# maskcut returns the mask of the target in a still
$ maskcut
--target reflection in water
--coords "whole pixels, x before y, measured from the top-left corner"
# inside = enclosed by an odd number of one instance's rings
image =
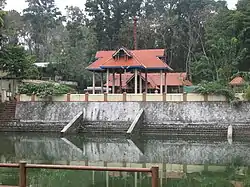
[[[87,137],[84,135],[74,136],[70,136],[62,138],[54,135],[36,134],[1,134],[0,139],[0,150],[1,162],[17,162],[20,160],[26,160],[31,163],[65,164],[78,165],[113,166],[114,167],[150,167],[154,165],[158,165],[160,169],[160,185],[172,187],[194,187],[198,186],[211,187],[215,187],[246,186],[250,186],[250,168],[247,167],[250,161],[249,156],[250,147],[248,143],[238,142],[234,142],[230,144],[226,141],[214,141],[175,139],[163,139],[159,137],[134,139],[127,139],[123,137]],[[28,182],[32,187],[49,186],[47,187],[86,186],[108,186],[106,187],[120,186],[139,187],[150,186],[151,182],[150,174],[117,172],[70,171],[64,171],[37,169],[28,169]],[[18,176],[18,169],[1,169],[0,176],[0,183],[8,185],[17,185]]]
[[[28,180],[29,186],[36,187],[71,187],[81,186],[85,187],[89,186],[100,187],[106,186],[107,187],[115,187],[119,186],[132,187],[151,187],[151,176],[143,173],[107,172],[83,171],[67,171],[36,169],[28,169]],[[250,176],[248,171],[249,170],[245,168],[239,172],[239,168],[228,166],[227,170],[223,172],[208,172],[208,171],[188,173],[173,173],[169,175],[164,172],[161,172],[159,183],[161,187],[224,187],[237,186],[237,187],[250,185],[249,180]],[[7,185],[16,185],[18,180],[17,176],[18,172],[17,170],[3,169],[2,168],[0,176],[1,183]]]

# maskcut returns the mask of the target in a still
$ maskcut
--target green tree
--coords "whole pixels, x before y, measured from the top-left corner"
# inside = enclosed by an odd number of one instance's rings
[[[118,48],[120,44],[118,39],[120,30],[122,26],[126,23],[126,21],[137,15],[141,15],[141,8],[143,0],[137,0],[123,1],[119,0],[117,1],[111,0],[107,2],[106,0],[87,0],[85,5],[87,14],[92,18],[89,20],[89,24],[93,28],[96,34],[98,42],[98,49],[113,49]]]
[[[19,78],[34,77],[38,76],[35,66],[32,64],[35,62],[35,58],[31,56],[28,54],[27,53],[23,47],[16,45],[8,45],[1,49],[0,54],[0,69],[3,71],[8,72],[10,76],[18,77]],[[30,73],[32,72],[33,74]]]
[[[240,30],[239,37],[241,40],[241,49],[246,49],[246,54],[244,58],[241,62],[239,68],[242,71],[246,70],[249,71],[250,69],[249,61],[250,59],[250,2],[245,0],[239,0],[237,5],[237,9],[236,11],[240,16],[238,20],[237,18],[237,29]]]
[[[6,0],[0,0],[0,9],[3,9],[4,8],[6,4]]]
[[[55,5],[55,4],[54,0],[25,0],[28,4],[28,8],[24,10],[24,19],[29,28],[30,28],[29,33],[34,44],[33,49],[34,47],[35,54],[39,62],[40,61],[49,61],[51,53],[52,53],[50,43],[51,45],[52,38],[50,34],[55,27],[60,24],[64,17],[63,17],[61,13]]]
[[[232,38],[231,40],[228,40],[221,38],[218,40],[213,42],[213,43],[207,51],[207,56],[203,55],[201,56],[199,60],[195,61],[192,67],[193,67],[194,77],[198,80],[221,81],[227,83],[231,78],[233,74],[237,72],[237,66],[242,58],[242,55],[237,52],[237,49],[239,42],[236,38]]]
[[[17,11],[13,10],[9,11],[8,11],[4,17],[4,34],[6,38],[7,42],[7,43],[12,44],[16,44],[21,43],[20,40],[20,39],[22,36],[23,31],[24,27],[24,23],[22,19],[22,17]]]
[[[90,73],[85,68],[94,60],[94,56],[96,52],[97,48],[97,42],[95,34],[92,29],[86,26],[86,20],[82,10],[78,7],[66,7],[67,13],[66,34],[64,39],[61,44],[61,51],[59,55],[59,52],[57,58],[60,63],[52,64],[48,67],[51,74],[56,75],[62,76],[64,80],[70,80],[79,82],[80,89],[84,88],[89,84],[90,80]]]
[[[4,41],[3,32],[4,20],[4,16],[7,14],[5,13],[7,12],[3,11],[3,9],[6,3],[6,0],[0,0],[0,48],[2,47],[3,39]]]

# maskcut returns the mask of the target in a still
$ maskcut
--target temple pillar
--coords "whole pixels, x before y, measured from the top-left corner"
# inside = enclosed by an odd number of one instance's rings
[[[148,87],[147,74],[147,69],[145,72],[145,92],[148,93]]]
[[[101,93],[103,93],[103,85],[104,87],[103,82],[103,72],[101,72]]]
[[[138,92],[138,86],[137,88],[138,84],[138,71],[139,70],[135,69],[135,75],[134,73],[135,77],[135,89],[134,87],[135,91],[135,94],[139,93]]]
[[[160,70],[160,94],[164,93],[163,92],[163,72],[164,71]]]
[[[139,80],[140,92],[141,94],[142,92],[142,73],[140,72]]]
[[[122,73],[120,73],[120,93],[123,93],[122,88]]]
[[[126,82],[127,73],[126,69],[124,69],[124,79]],[[127,84],[125,84],[125,92],[127,92]]]
[[[107,69],[107,73],[106,82],[106,93],[109,93],[109,69]]]
[[[164,81],[165,89],[165,93],[167,93],[167,72],[165,72]]]
[[[112,78],[113,76],[112,85],[112,92],[114,95],[115,91],[115,71],[113,71],[112,76],[113,74]]]
[[[92,81],[93,79],[92,88],[92,94],[95,94],[95,71],[93,71],[93,77]]]

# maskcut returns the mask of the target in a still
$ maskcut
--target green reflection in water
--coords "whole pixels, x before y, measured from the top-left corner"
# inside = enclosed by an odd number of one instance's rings
[[[37,169],[28,169],[28,184],[33,187],[79,187],[77,186],[86,187],[104,187],[102,186],[109,187],[151,187],[151,178],[149,174],[141,173],[111,172],[78,171],[55,170]],[[242,167],[235,165],[229,165],[224,172],[216,172],[206,171],[191,173],[186,173],[179,178],[160,178],[159,180],[160,186],[165,187],[231,187],[235,186],[233,181],[237,181],[238,185],[240,183],[245,186],[250,186],[250,167]],[[1,184],[8,185],[18,185],[18,169],[13,169],[5,168],[0,170],[0,180]]]
[[[129,143],[126,139],[120,138],[90,138],[87,140],[81,137],[69,137],[70,142],[66,142],[59,138],[53,136],[35,135],[29,136],[6,135],[0,136],[0,150],[1,162],[11,162],[15,163],[21,160],[27,160],[28,162],[48,164],[79,164],[84,165],[87,160],[89,165],[104,166],[105,161],[111,151],[118,153],[113,159],[108,161],[108,166],[113,167],[123,166],[122,158],[125,154],[134,157],[130,159],[127,155],[127,160],[125,165],[133,167],[150,167],[152,162],[168,171],[176,171],[177,165],[174,170],[171,164],[179,165],[178,172],[187,171],[178,178],[170,177],[161,177],[159,182],[161,187],[228,187],[233,186],[232,181],[242,182],[246,186],[250,186],[250,169],[247,167],[241,168],[245,165],[249,165],[249,156],[248,158],[249,149],[247,144],[236,144],[232,146],[224,143],[204,143],[200,142],[196,143],[184,143],[176,141],[160,140],[147,140],[139,142]],[[84,171],[73,171],[34,169],[28,169],[28,182],[31,187],[75,187],[79,186],[83,187],[92,186],[118,187],[122,186],[127,187],[151,187],[151,179],[147,174],[137,173],[115,173]],[[7,185],[18,185],[18,169],[0,169],[0,183]],[[203,163],[212,164],[219,163],[224,166],[232,158],[236,159],[232,163],[220,170],[204,169],[208,166],[196,165],[185,165],[190,168],[182,167],[183,160],[196,164]],[[194,155],[193,159],[189,158],[185,157],[187,155]],[[83,149],[84,145],[89,145],[89,149]],[[209,159],[202,158],[207,155],[210,155]],[[171,159],[178,156],[180,159]],[[164,152],[167,150],[172,150],[172,152]],[[161,174],[159,176],[166,176],[167,174]],[[240,155],[241,159],[235,158]],[[172,167],[167,167],[168,163]],[[96,161],[98,158],[103,160]],[[195,156],[196,153],[201,156]],[[121,158],[117,158],[120,154]],[[93,147],[97,149],[92,150]]]

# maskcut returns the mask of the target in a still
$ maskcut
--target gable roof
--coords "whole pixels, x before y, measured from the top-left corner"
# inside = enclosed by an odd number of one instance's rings
[[[180,72],[178,73],[167,73],[167,79],[166,77],[167,86],[190,86],[193,84],[188,80],[186,80],[187,74],[184,72]],[[160,74],[158,73],[148,73],[147,75],[147,79],[149,86],[149,88],[156,88],[156,89],[160,87]],[[122,87],[125,88],[126,88],[129,82],[133,80],[134,76],[134,74],[130,73],[125,73],[127,74],[122,74]],[[120,85],[120,76],[119,74],[115,74],[115,86],[119,87]],[[109,86],[112,86],[113,75],[111,74],[109,77]],[[143,72],[141,75],[143,80],[145,80],[145,75]],[[163,85],[164,83],[164,75],[163,77]]]
[[[132,56],[129,50],[124,47],[122,47],[116,51],[112,56],[114,57],[115,56],[121,51],[123,50],[127,56],[132,57]]]
[[[241,85],[245,83],[245,81],[242,77],[238,76],[236,77],[228,84],[233,85]]]
[[[147,69],[151,70],[158,69],[163,69],[172,70],[172,68],[170,67],[164,62],[158,57],[160,57],[164,56],[164,49],[156,49],[134,50],[128,50],[124,48],[121,48],[117,51],[97,51],[96,56],[97,60],[88,66],[86,69],[91,70],[101,70],[109,68],[114,68],[135,69],[133,68],[142,69]],[[132,57],[127,59],[123,58],[115,59],[114,60],[113,55],[117,54],[120,50],[124,50],[124,52],[129,54]]]

